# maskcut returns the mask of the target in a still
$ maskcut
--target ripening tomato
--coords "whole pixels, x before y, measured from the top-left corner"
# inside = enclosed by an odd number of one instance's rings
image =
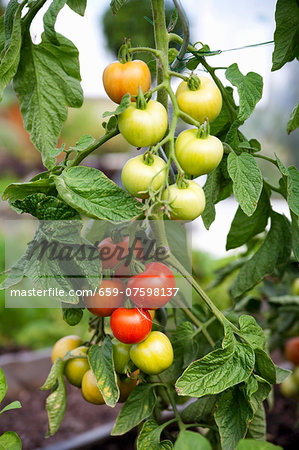
[[[105,404],[105,402],[101,392],[100,391],[97,385],[96,377],[95,376],[91,369],[90,368],[84,375],[82,379],[82,383],[81,390],[83,396],[85,400],[91,403],[99,405]]]
[[[166,173],[165,170],[166,164],[164,160],[158,156],[154,155],[152,157],[152,162],[150,163],[145,162],[143,154],[130,159],[129,159],[123,168],[121,176],[123,184],[126,190],[135,197],[146,198],[149,196],[148,190],[151,186],[154,190],[158,190],[162,185],[164,181]]]
[[[125,299],[126,295],[125,296],[126,289],[124,283],[119,279],[103,279],[98,290],[96,294],[91,296],[86,297],[85,302],[86,306],[91,313],[97,316],[106,317],[111,315],[113,311],[124,304]]]
[[[130,268],[128,262],[125,260],[127,259],[131,249],[129,247],[129,236],[125,236],[123,240],[117,243],[113,242],[110,237],[104,238],[98,246],[100,257],[103,269],[112,269],[122,261],[125,263],[119,265],[119,266],[115,271],[115,275],[121,277],[125,277],[130,275]],[[135,240],[131,247],[134,247],[134,252],[137,259],[142,260],[143,256],[143,248],[139,240]]]
[[[217,137],[209,135],[205,137],[198,137],[198,129],[189,129],[181,132],[176,141],[175,148],[176,157],[182,169],[187,173],[196,177],[205,174],[209,173],[219,165],[223,156],[223,146],[221,141]]]
[[[131,309],[119,308],[112,313],[110,321],[110,325],[113,335],[120,341],[127,344],[134,344],[143,341],[149,334],[151,330],[152,324],[152,320],[150,314],[145,310],[135,308]]]
[[[122,98],[126,93],[130,93],[133,96],[137,96],[139,87],[140,86],[144,94],[149,90],[151,83],[151,75],[148,66],[142,60],[135,60],[124,63],[121,63],[117,61],[110,64],[106,67],[103,73],[103,82],[105,90],[110,99],[117,103],[120,103]],[[130,98],[134,101],[134,97]]]
[[[294,397],[299,396],[299,387],[294,378],[293,374],[291,374],[284,380],[283,381],[280,386],[281,393],[286,397]]]
[[[126,344],[122,342],[115,338],[112,339],[113,351],[113,357],[114,365],[116,372],[120,373],[121,374],[126,373],[129,361],[130,361],[130,350],[131,346],[130,344]]]
[[[288,339],[285,345],[285,356],[288,361],[292,362],[295,366],[299,365],[299,336],[297,336],[292,338]]]
[[[130,278],[127,284],[127,288],[130,298],[138,307],[148,309],[155,309],[163,307],[170,299],[175,294],[174,290],[176,285],[174,276],[171,270],[164,264],[160,262],[147,263],[145,271]]]
[[[85,373],[90,369],[89,364],[87,358],[75,358],[67,361],[64,369],[64,373],[69,382],[74,386],[81,387],[82,379]],[[81,346],[71,351],[71,355],[86,357],[87,351],[87,347]]]
[[[129,377],[121,378],[119,378],[118,387],[119,385],[120,394],[119,399],[119,403],[122,403],[126,401],[130,394],[136,386],[138,381],[138,378],[139,370],[134,371]]]
[[[196,219],[204,211],[205,205],[205,195],[203,189],[196,183],[192,181],[188,181],[188,187],[180,188],[175,184],[171,185],[168,190],[163,193],[163,200],[167,200],[169,202],[172,209],[170,214],[173,219],[189,221]]]
[[[138,109],[135,103],[133,103],[123,112],[118,117],[118,125],[121,133],[127,141],[130,144],[137,147],[145,147],[153,145],[159,142],[163,137],[167,129],[168,123],[168,118],[166,110],[162,104],[156,101],[149,101],[144,109]]]
[[[207,118],[211,123],[219,114],[222,107],[222,99],[221,92],[213,81],[206,77],[198,77],[200,81],[199,88],[195,90],[191,90],[188,86],[188,83],[184,81],[180,83],[176,92],[176,95],[179,108],[194,119],[201,123],[203,123]]]
[[[154,331],[142,342],[131,346],[130,355],[131,359],[136,366],[145,373],[151,375],[158,374],[170,367],[173,361],[173,349],[170,341],[166,335],[158,331]]]
[[[73,350],[81,345],[83,341],[82,340],[79,336],[74,335],[70,335],[62,338],[57,341],[53,347],[51,357],[53,363],[58,358],[59,358],[63,359],[67,352]]]

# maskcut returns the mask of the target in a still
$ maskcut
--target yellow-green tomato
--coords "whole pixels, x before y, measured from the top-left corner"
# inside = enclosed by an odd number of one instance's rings
[[[194,119],[201,123],[203,123],[207,118],[211,123],[219,114],[222,107],[222,99],[221,92],[213,81],[206,77],[198,77],[200,81],[199,89],[195,90],[189,89],[187,82],[184,81],[180,83],[176,92],[177,99],[179,108]]]
[[[298,387],[299,390],[299,366],[297,366],[294,371],[293,374],[293,378],[296,383],[297,383]]]
[[[299,296],[299,278],[296,278],[293,282],[292,287],[292,291],[293,295],[298,296]]]
[[[120,132],[131,145],[138,147],[144,147],[156,144],[162,139],[167,129],[168,122],[168,118],[166,110],[162,104],[156,101],[149,101],[147,104],[145,109],[137,109],[136,104],[132,103],[125,111],[118,116],[118,124]]]
[[[188,181],[187,187],[182,188],[177,186],[177,184],[169,185],[169,189],[164,191],[163,196],[163,200],[170,202],[171,210],[170,214],[173,219],[190,221],[196,219],[204,211],[205,205],[205,195],[203,190],[198,184],[193,181]]]
[[[90,368],[87,358],[74,358],[67,361],[64,369],[64,373],[69,382],[74,386],[81,387],[81,383],[84,375]],[[87,347],[81,346],[71,351],[71,355],[82,356],[86,356],[87,352]]]
[[[83,398],[87,401],[94,404],[100,405],[105,403],[104,399],[98,387],[97,386],[96,378],[94,374],[90,368],[84,375],[82,381],[81,391],[82,391]]]
[[[158,156],[154,155],[152,157],[151,165],[145,162],[143,155],[139,155],[136,157],[129,159],[123,168],[121,176],[123,184],[126,190],[134,196],[141,198],[148,198],[148,190],[150,186],[155,190],[159,189],[162,185],[165,177],[165,168],[166,164],[164,160]]]
[[[281,383],[280,388],[282,394],[286,397],[295,397],[299,395],[299,387],[294,378],[292,374],[291,374]]]
[[[113,357],[114,365],[116,372],[121,373],[119,374],[126,373],[127,367],[130,360],[130,350],[131,346],[130,344],[126,344],[119,341],[115,338],[112,339],[113,349]]]
[[[196,177],[205,174],[209,173],[218,166],[223,156],[223,146],[221,141],[216,137],[209,135],[206,137],[197,137],[198,133],[198,129],[189,129],[184,131],[178,136],[175,147],[175,151],[177,159],[183,170],[187,173]]]
[[[132,345],[130,352],[131,361],[142,371],[147,374],[153,375],[154,374],[158,374],[170,367],[173,361],[173,349],[170,341],[166,335],[158,331],[152,331],[149,335],[143,342]]]
[[[82,344],[82,339],[78,336],[74,335],[70,335],[62,338],[57,341],[53,347],[51,357],[53,363],[57,358],[59,358],[63,359],[67,352],[73,350],[78,347]]]

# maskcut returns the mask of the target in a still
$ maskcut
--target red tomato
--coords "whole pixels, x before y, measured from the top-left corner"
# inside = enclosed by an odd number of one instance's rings
[[[152,320],[150,314],[146,310],[142,310],[135,308],[133,309],[119,308],[112,313],[110,321],[110,325],[113,335],[120,341],[127,344],[132,344],[142,342],[149,334],[151,330],[152,324]]]
[[[285,355],[286,359],[293,363],[295,366],[299,365],[299,336],[288,339],[285,345]]]
[[[90,296],[85,299],[85,303],[88,309],[92,314],[103,317],[110,316],[114,310],[123,305],[125,298],[126,287],[122,281],[118,279],[109,280],[103,279],[100,286],[95,296]]]
[[[174,290],[176,285],[174,276],[172,272],[165,264],[158,262],[153,262],[146,265],[146,270],[143,272],[130,278],[127,285],[128,294],[133,302],[140,308],[144,308],[155,309],[160,308],[166,304],[174,294]]]
[[[129,236],[126,236],[121,242],[114,243],[110,237],[105,238],[98,246],[99,251],[103,269],[112,269],[123,260],[125,262],[119,266],[115,271],[115,275],[121,277],[127,277],[130,273],[130,268],[126,261],[129,254]],[[142,259],[143,249],[140,241],[136,240],[135,242],[134,251],[136,257],[140,260]]]
[[[124,95],[129,92],[133,96],[137,96],[139,87],[139,85],[144,93],[149,90],[151,83],[151,75],[148,66],[142,60],[136,60],[134,61],[130,61],[126,63],[121,63],[117,61],[110,64],[106,67],[103,73],[103,82],[106,93],[114,102],[119,103]],[[132,97],[133,102],[136,99]]]

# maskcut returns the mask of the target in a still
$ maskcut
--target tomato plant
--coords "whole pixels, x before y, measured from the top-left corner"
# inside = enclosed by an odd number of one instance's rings
[[[200,41],[191,44],[187,18],[181,2],[174,0],[175,11],[170,22],[166,24],[164,0],[151,0],[155,48],[133,46],[127,38],[120,47],[118,61],[107,66],[103,75],[104,87],[109,97],[118,104],[115,110],[104,112],[103,132],[97,140],[85,133],[75,145],[57,148],[59,135],[69,107],[80,107],[83,102],[78,52],[73,43],[55,31],[56,17],[65,3],[78,14],[84,15],[86,2],[11,0],[0,20],[0,96],[10,80],[19,102],[25,128],[41,156],[45,170],[24,183],[11,183],[2,194],[16,213],[31,214],[35,219],[36,231],[25,252],[4,275],[1,288],[9,289],[24,279],[61,303],[64,320],[72,327],[88,314],[90,337],[85,341],[74,335],[63,337],[53,346],[51,371],[42,389],[51,391],[47,406],[50,436],[57,432],[66,409],[65,378],[82,390],[83,397],[89,402],[114,407],[118,401],[124,402],[113,430],[113,435],[122,435],[134,428],[138,430],[137,448],[183,448],[248,449],[266,439],[266,418],[264,406],[274,384],[282,383],[284,396],[297,395],[298,369],[288,378],[289,371],[274,364],[268,349],[283,353],[283,344],[287,339],[285,357],[298,366],[298,273],[299,247],[298,170],[293,166],[288,167],[276,156],[263,154],[264,143],[245,135],[246,123],[262,97],[263,77],[252,71],[244,75],[236,63],[223,67],[211,65],[219,53]],[[209,229],[215,220],[222,224],[215,206],[233,195],[238,205],[227,236],[226,249],[235,251],[205,280],[206,260],[201,254],[199,265],[187,268],[192,224],[183,224],[201,217],[195,224]],[[272,70],[277,70],[298,56],[298,2],[278,0],[276,6],[273,63]],[[120,133],[138,152],[123,166],[122,179],[125,190],[102,172],[98,160],[86,158]],[[32,42],[31,22],[45,4],[44,32],[39,43]],[[155,61],[156,69],[152,84],[148,65],[134,58],[141,51]],[[297,104],[287,124],[287,133],[293,133],[299,126]],[[273,192],[288,204],[289,215],[276,212]],[[219,310],[215,290],[229,300],[230,309]],[[115,14],[127,5],[125,0],[111,0],[111,8]],[[273,182],[260,161],[274,168],[280,179]],[[183,232],[184,242],[177,241],[172,228],[175,224]],[[173,32],[177,16],[182,28],[182,36]],[[173,415],[166,423],[161,412],[171,410]],[[5,389],[0,372],[0,400]],[[175,289],[179,290],[175,301],[169,302]],[[175,93],[174,88],[177,78],[181,82]],[[206,174],[206,179],[192,179]],[[157,308],[152,332],[152,319]]]
[[[163,307],[171,298],[174,294],[174,290],[176,285],[174,276],[172,272],[165,264],[158,262],[153,262],[146,265],[145,271],[130,278],[127,285],[129,296],[138,308],[155,309]]]

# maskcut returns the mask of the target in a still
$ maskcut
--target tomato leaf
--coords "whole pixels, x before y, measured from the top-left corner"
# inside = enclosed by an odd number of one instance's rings
[[[65,170],[62,175],[53,177],[55,184],[61,198],[68,204],[79,212],[91,218],[107,220],[114,222],[121,222],[134,219],[142,213],[142,207],[140,203],[114,183],[100,171],[94,168],[79,166]]]
[[[150,419],[144,423],[140,433],[138,437],[137,444],[137,450],[158,450],[166,447],[161,447],[160,438],[161,433],[167,424],[158,425],[154,420]]]
[[[219,168],[215,168],[212,172],[208,174],[206,182],[203,188],[205,193],[206,205],[204,210],[201,216],[205,227],[208,230],[215,219],[216,215],[215,205],[220,185],[220,173]]]
[[[255,348],[255,365],[256,371],[261,377],[267,381],[272,384],[276,384],[276,368],[273,362],[268,354],[263,350],[259,348]]]
[[[272,57],[272,71],[278,70],[285,64],[295,58],[298,51],[299,27],[299,7],[296,0],[278,0],[276,4],[275,19],[276,23],[276,27],[274,35],[274,51]]]
[[[265,335],[263,330],[257,323],[253,316],[245,315],[240,315],[239,320],[240,330],[242,334],[251,345],[256,349],[265,349]]]
[[[110,337],[106,336],[101,346],[93,345],[90,349],[88,353],[88,360],[92,370],[96,377],[97,381],[97,385],[102,394],[106,404],[111,407],[115,406],[119,398],[119,389],[117,383],[117,379],[116,374],[114,369],[112,351],[112,343]]]
[[[83,94],[80,84],[78,50],[71,41],[56,33],[59,46],[51,44],[43,33],[41,43],[37,45],[33,44],[29,34],[24,35],[20,62],[17,73],[14,79],[14,87],[21,103],[21,108],[25,129],[30,133],[32,142],[41,153],[44,165],[51,170],[55,165],[57,138],[60,133],[62,125],[67,116],[67,106],[74,107],[81,107],[83,100]]]
[[[299,217],[296,215],[291,211],[291,216],[292,222],[291,226],[292,232],[292,245],[295,258],[299,261]]]
[[[263,178],[260,170],[253,156],[248,153],[241,153],[239,156],[234,153],[230,153],[228,157],[228,171],[233,183],[233,189],[235,197],[244,213],[248,216],[252,215],[256,209],[263,186]]]
[[[5,412],[10,410],[17,409],[21,408],[22,407],[19,401],[14,401],[7,405],[0,411],[0,415]]]
[[[64,307],[63,310],[63,319],[68,325],[73,326],[77,325],[81,320],[83,316],[83,309],[79,308]]]
[[[280,367],[279,366],[275,366],[276,370],[276,383],[279,384],[283,382],[291,373],[291,371]]]
[[[240,207],[238,209],[235,215],[230,228],[228,235],[227,234],[226,250],[228,250],[239,247],[245,244],[252,238],[258,234],[264,231],[267,225],[271,209],[268,193],[263,189],[259,198],[256,210],[254,212],[251,216],[247,216]]]
[[[216,406],[217,395],[212,396],[208,395],[195,401],[190,404],[182,411],[181,416],[183,422],[188,423],[193,423],[210,424],[214,422],[214,413]]]
[[[296,167],[292,166],[291,165],[288,169],[288,204],[290,209],[295,215],[299,216],[299,172]]]
[[[126,2],[128,0],[113,0],[110,2],[110,6],[112,10],[113,14],[117,14],[117,13],[122,7]]]
[[[251,422],[250,423],[248,431],[246,436],[253,439],[260,440],[265,439],[266,435],[266,418],[264,406],[262,403],[258,403],[253,397],[251,400],[251,404],[253,408],[254,412],[254,416]]]
[[[0,436],[0,449],[3,450],[21,450],[22,448],[22,444],[20,439],[16,433],[14,432],[9,431],[7,432],[6,432]]]
[[[43,19],[44,27],[45,34],[48,40],[55,45],[60,45],[59,41],[56,35],[56,31],[55,31],[54,27],[57,17],[57,16],[60,11],[65,5],[67,1],[68,0],[53,0],[48,9],[44,15]]]
[[[76,210],[75,210],[65,203],[55,197],[51,196],[47,196],[42,193],[35,193],[37,194],[32,194],[26,197],[22,200],[17,200],[11,203],[14,208],[23,213],[28,213],[37,218],[41,220],[66,220],[80,218]]]
[[[5,396],[7,391],[7,385],[5,375],[2,369],[0,367],[0,403],[1,403]]]
[[[131,103],[131,97],[129,93],[126,93],[122,98],[121,102],[114,111],[111,112],[107,111],[103,113],[102,117],[104,118],[109,116],[118,115],[125,111],[130,105]]]
[[[67,0],[67,4],[73,11],[82,16],[84,16],[85,11],[87,2],[87,0]]]
[[[61,358],[57,358],[54,362],[51,368],[51,370],[45,382],[41,388],[39,389],[44,390],[48,390],[54,388],[56,384],[59,374],[59,373],[63,372],[64,368],[64,363]]]
[[[70,145],[69,150],[80,151],[86,150],[87,148],[95,142],[95,138],[94,138],[90,135],[84,135],[80,137],[75,146],[71,146]]]
[[[236,386],[221,395],[217,404],[217,408],[215,416],[216,422],[219,429],[221,442],[223,450],[230,450],[235,448],[240,439],[244,438],[248,429],[249,423],[253,416],[253,411],[248,398],[244,395],[244,391],[240,387]]]
[[[231,293],[234,297],[239,297],[258,283],[267,275],[271,274],[276,266],[276,265],[281,264],[289,257],[291,250],[291,238],[290,225],[286,217],[275,212],[272,212],[271,217],[271,226],[270,230],[261,246],[253,256],[253,257],[244,264],[232,286]]]
[[[205,450],[212,450],[211,444],[209,442],[205,437],[198,433],[197,432],[189,431],[184,430],[180,432],[178,438],[175,443],[174,448],[174,450],[192,450],[196,449]]]
[[[236,448],[236,450],[282,450],[284,449],[280,446],[275,445],[269,442],[263,441],[259,441],[251,439],[242,439],[238,444]]]
[[[145,383],[141,383],[134,388],[129,397],[123,406],[119,414],[114,427],[112,431],[111,435],[123,435],[136,426],[143,420],[150,416],[152,412],[156,402],[156,396],[153,384]]]
[[[287,133],[289,134],[293,131],[299,127],[299,103],[298,103],[293,110],[290,116],[289,120],[287,124]]]
[[[225,102],[223,102],[221,111],[217,118],[210,123],[210,134],[214,136],[218,136],[222,134],[227,132],[229,130],[231,123],[231,117],[229,111]],[[233,92],[233,88],[229,86],[228,86],[226,87],[225,88],[226,92],[230,99],[231,103],[235,106],[235,109],[237,109],[235,105],[234,105]]]
[[[4,22],[4,15],[0,16],[0,62],[2,58],[2,52],[4,51],[5,43],[5,39]]]
[[[66,391],[64,377],[63,378],[64,363],[59,359],[54,362],[59,361],[56,366],[54,375],[53,371],[53,379],[49,380],[49,376],[42,389],[49,389],[50,384],[54,389],[48,397],[46,401],[46,409],[48,414],[48,418],[49,424],[48,431],[46,436],[53,436],[58,430],[65,413],[66,407]],[[55,384],[53,387],[54,377],[55,376]]]
[[[28,195],[38,193],[42,193],[51,195],[56,193],[56,189],[54,184],[51,180],[47,179],[39,179],[41,180],[32,181],[25,183],[13,183],[6,187],[2,195],[2,200],[9,200],[10,202],[14,202],[17,200],[22,200],[28,196]]]

